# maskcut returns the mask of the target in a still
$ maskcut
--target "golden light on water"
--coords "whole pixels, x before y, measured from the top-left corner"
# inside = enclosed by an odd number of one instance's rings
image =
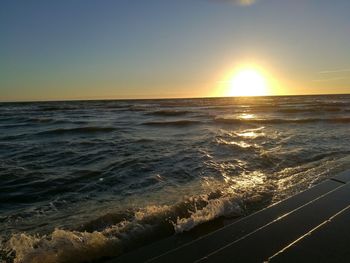
[[[240,119],[246,119],[244,120],[254,119],[256,116],[253,114],[244,113],[242,114],[241,114],[237,117]]]
[[[256,69],[252,68],[244,68],[239,70],[233,75],[231,80],[229,80],[229,87],[228,96],[261,96],[268,95],[267,81],[263,74]]]

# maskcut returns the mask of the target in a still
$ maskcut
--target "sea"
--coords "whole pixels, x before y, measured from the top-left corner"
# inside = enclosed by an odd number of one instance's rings
[[[350,95],[319,95],[314,96],[246,97],[145,100],[118,100],[0,103],[0,262],[96,262],[102,259],[117,257],[138,247],[174,236],[180,236],[200,228],[213,222],[230,222],[264,208],[307,189],[320,182],[350,169]]]

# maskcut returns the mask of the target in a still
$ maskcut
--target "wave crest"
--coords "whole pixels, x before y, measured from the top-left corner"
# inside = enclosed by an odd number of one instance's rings
[[[155,126],[186,126],[198,124],[202,123],[200,121],[190,120],[179,120],[175,121],[153,121],[141,123],[144,125]]]
[[[61,128],[52,130],[44,131],[36,134],[39,135],[56,135],[63,134],[82,133],[93,133],[106,132],[110,132],[115,131],[115,128],[111,127],[100,127],[91,126],[87,127],[83,127],[67,128]]]
[[[296,123],[312,123],[319,122],[340,123],[350,123],[350,118],[345,118],[347,117],[341,118],[313,118],[291,119],[277,119],[279,118],[271,119],[252,119],[232,118],[228,118],[218,117],[214,119],[215,122],[225,124],[247,123],[268,124],[275,124]]]
[[[114,240],[106,237],[100,232],[95,232],[91,233],[85,232],[71,231],[56,229],[51,235],[42,237],[29,235],[23,233],[12,236],[11,238],[7,243],[7,249],[15,252],[14,263],[24,262],[39,263],[43,262],[47,263],[62,262],[78,262],[91,261],[91,259],[110,255],[108,251],[118,240]]]
[[[189,113],[190,113],[190,111],[176,110],[157,110],[159,111],[154,111],[147,113],[147,115],[164,116],[180,116],[185,115]]]
[[[209,221],[221,216],[233,216],[239,214],[241,214],[242,210],[239,204],[238,199],[230,197],[225,197],[225,198],[209,200],[207,202],[209,203],[202,209],[198,210],[191,214],[190,218],[177,218],[176,223],[173,224],[176,233],[181,233],[185,231],[188,231],[198,225]]]

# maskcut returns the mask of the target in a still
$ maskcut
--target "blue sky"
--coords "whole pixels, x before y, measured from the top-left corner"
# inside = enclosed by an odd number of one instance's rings
[[[195,97],[215,95],[217,84],[232,67],[248,61],[263,67],[266,72],[278,81],[281,88],[278,94],[345,93],[350,92],[350,0],[302,0],[298,1],[276,0],[261,0],[249,5],[241,5],[229,0],[101,0],[34,0],[30,1],[2,0],[0,12],[0,30],[1,34],[0,53],[0,100],[91,99],[98,98]]]

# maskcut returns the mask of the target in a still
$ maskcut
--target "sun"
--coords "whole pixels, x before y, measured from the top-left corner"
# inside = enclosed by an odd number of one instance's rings
[[[237,71],[232,77],[229,81],[228,94],[230,96],[263,96],[268,94],[267,83],[266,79],[263,74],[256,69],[252,68],[242,68]]]

